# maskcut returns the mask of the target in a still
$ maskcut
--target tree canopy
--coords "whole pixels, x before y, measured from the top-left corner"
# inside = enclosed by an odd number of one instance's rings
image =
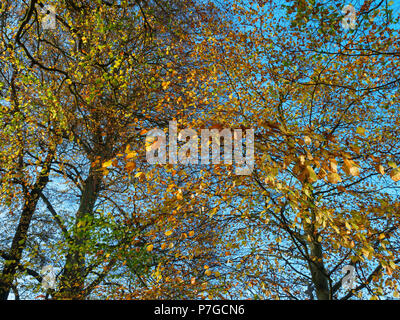
[[[308,299],[331,300],[398,298],[400,253],[398,184],[400,180],[399,31],[400,7],[392,1],[359,0],[348,3],[336,0],[229,0],[223,1],[171,0],[80,0],[18,1],[4,0],[0,8],[0,299],[221,299]],[[235,145],[245,155],[250,137],[254,133],[253,163],[249,174],[238,174],[238,160],[228,162],[229,138],[202,142],[219,151],[225,160],[214,163],[173,161],[171,123],[178,127],[177,144],[181,156],[194,151],[183,147],[185,128],[198,138],[204,130],[233,133]],[[149,163],[147,153],[160,148],[161,139],[148,140],[148,134],[156,127],[168,137],[168,162]],[[344,267],[353,266],[356,277],[353,288],[343,287]],[[51,265],[55,271],[55,286],[43,286],[43,267]]]

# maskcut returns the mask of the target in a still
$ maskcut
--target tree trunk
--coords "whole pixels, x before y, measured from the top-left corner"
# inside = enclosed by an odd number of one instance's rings
[[[0,277],[0,300],[7,300],[10,291],[12,287],[15,276],[22,257],[23,250],[25,249],[28,231],[32,217],[35,211],[41,193],[49,181],[49,174],[54,155],[54,151],[50,151],[45,160],[41,171],[36,180],[35,184],[30,192],[25,192],[24,200],[25,200],[19,222],[12,243],[11,247],[8,253],[9,259],[5,261],[3,271]]]
[[[87,230],[88,226],[88,222],[87,218],[92,218],[94,209],[101,183],[101,173],[97,167],[92,167],[86,180],[85,181],[80,202],[79,208],[76,214],[76,219],[72,236],[72,240],[70,242],[63,273],[60,279],[60,288],[59,293],[55,295],[56,298],[77,300],[85,298],[83,295],[85,282],[85,249],[84,247],[88,238]]]
[[[314,240],[310,245],[310,256],[312,261],[309,261],[309,267],[311,272],[313,284],[314,284],[318,300],[330,300],[329,280],[327,276],[323,261],[322,248],[321,244]]]

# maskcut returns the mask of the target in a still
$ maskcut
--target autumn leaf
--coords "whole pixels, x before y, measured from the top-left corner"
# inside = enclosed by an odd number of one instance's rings
[[[304,142],[306,145],[310,145],[311,143],[312,142],[310,137],[309,136],[305,136],[304,138]]]
[[[170,236],[173,232],[170,230],[166,231],[165,234],[166,236]]]
[[[360,174],[359,169],[355,162],[351,160],[345,158],[344,161],[343,169],[346,174],[349,175],[353,176],[357,176]]]
[[[135,152],[128,152],[126,155],[126,159],[131,159],[136,157],[137,153]]]
[[[329,159],[329,168],[332,173],[337,173],[337,163],[336,159]]]
[[[341,176],[340,178],[339,174],[335,173],[329,173],[327,177],[328,181],[333,184],[337,184],[337,183],[342,181]]]
[[[307,176],[310,183],[316,182],[318,179],[318,178],[313,168],[309,165],[307,165],[305,169],[306,171],[306,176]]]
[[[177,199],[179,200],[183,200],[183,196],[182,191],[183,190],[179,189],[176,194]]]
[[[141,172],[137,172],[134,176],[136,178],[140,178],[138,179],[143,180],[145,177],[145,173]]]
[[[113,162],[114,161],[110,160],[108,161],[103,163],[102,166],[103,168],[107,168],[111,166]]]
[[[385,170],[383,166],[380,164],[375,167],[378,173],[381,173],[379,174],[383,175],[385,174]]]
[[[398,168],[393,170],[390,173],[390,177],[391,177],[393,181],[398,182],[396,181],[400,181],[400,169]]]
[[[128,173],[132,172],[136,167],[136,164],[133,162],[128,162],[125,167]]]
[[[361,127],[357,127],[356,132],[357,134],[362,135],[364,136],[365,134],[365,128]]]

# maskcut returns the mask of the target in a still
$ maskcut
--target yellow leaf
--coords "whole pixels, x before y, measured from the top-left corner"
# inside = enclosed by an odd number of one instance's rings
[[[170,230],[166,231],[165,234],[166,236],[170,236],[173,232]]]
[[[132,172],[134,170],[136,166],[137,165],[133,162],[128,162],[126,165],[126,169],[128,173]]]
[[[139,178],[143,176],[145,174],[143,172],[140,172],[136,173],[134,177],[137,178]]]
[[[370,250],[363,248],[361,250],[363,254],[367,259],[371,260],[372,258],[372,254],[371,250]],[[373,250],[374,249],[370,248],[371,249]]]
[[[321,168],[318,174],[318,177],[322,179],[327,175],[327,173],[325,169]]]
[[[344,159],[344,164],[343,169],[347,175],[358,176],[359,174],[359,169],[354,161],[348,159]]]
[[[177,193],[177,199],[179,200],[183,200],[182,191],[180,188]]]
[[[110,160],[102,164],[103,169],[104,168],[107,168],[111,166],[112,164],[112,160]]]
[[[377,172],[383,175],[385,174],[385,170],[383,166],[381,165],[377,165],[376,168]]]
[[[154,246],[151,244],[147,246],[146,250],[149,252],[151,252],[153,250]]]
[[[360,135],[365,135],[365,128],[361,127],[359,127],[356,129],[356,133]]]
[[[390,176],[392,179],[392,180],[396,182],[400,180],[400,170],[398,169],[394,169],[396,170],[392,170],[390,174]]]
[[[163,82],[162,85],[163,90],[166,90],[169,86],[170,82],[169,81],[167,82]]]
[[[337,173],[337,161],[334,159],[330,159],[329,162],[329,168],[331,172],[336,173]]]
[[[306,168],[308,177],[310,182],[312,183],[317,181],[318,179],[318,178],[314,170],[311,166],[308,165]]]
[[[391,168],[396,169],[397,167],[396,163],[392,162],[394,161],[389,161],[388,164]]]
[[[130,159],[135,157],[137,154],[136,152],[129,152],[128,154],[127,152],[126,159]]]
[[[312,142],[310,137],[309,136],[305,136],[304,139],[304,141],[306,145],[310,145],[311,143]]]
[[[336,173],[330,173],[327,178],[329,183],[335,184],[342,181],[340,176]]]

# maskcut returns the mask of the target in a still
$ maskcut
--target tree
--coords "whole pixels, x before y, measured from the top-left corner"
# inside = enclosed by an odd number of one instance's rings
[[[56,1],[56,29],[43,31],[39,10],[44,4],[31,0],[27,4],[6,2],[1,10],[2,74],[0,179],[2,183],[1,204],[8,214],[7,222],[16,226],[16,231],[1,240],[2,274],[2,299],[12,290],[20,297],[19,288],[27,288],[29,298],[35,295],[41,279],[37,264],[46,259],[58,267],[57,289],[47,289],[45,298],[64,299],[252,298],[259,299],[378,299],[392,294],[398,296],[399,245],[398,241],[399,205],[397,194],[399,175],[397,88],[399,35],[396,26],[397,18],[387,2],[370,0],[354,3],[357,21],[350,29],[341,28],[343,3],[339,1],[229,1],[229,5],[217,2],[177,1]],[[250,175],[235,175],[235,169],[241,164],[147,163],[146,152],[161,142],[149,143],[145,135],[154,128],[162,129],[167,135],[170,120],[176,122],[178,129],[255,129],[255,162]],[[342,268],[347,265],[354,266],[357,275],[356,286],[352,291],[342,287]],[[35,277],[38,283],[30,286],[25,274]],[[217,145],[223,151],[228,141],[224,138]],[[54,220],[49,226],[41,226],[50,216]],[[184,145],[184,139],[178,139],[178,149]],[[242,140],[251,138],[248,130]]]
[[[190,54],[190,48],[193,42],[193,25],[197,25],[193,4],[180,2],[162,2],[152,3],[135,1],[118,4],[103,1],[95,2],[75,2],[57,3],[57,28],[53,31],[43,31],[38,20],[38,6],[44,6],[33,0],[26,7],[22,5],[24,17],[16,30],[15,41],[9,48],[10,62],[19,64],[24,71],[21,82],[27,95],[23,97],[28,111],[35,109],[43,110],[46,122],[32,120],[36,127],[52,134],[48,139],[60,144],[56,157],[48,167],[44,175],[53,178],[58,185],[65,183],[77,189],[78,205],[72,219],[59,213],[52,199],[62,196],[52,183],[48,188],[50,193],[44,191],[44,183],[30,206],[30,218],[35,211],[40,197],[61,230],[54,240],[58,242],[58,252],[65,260],[59,280],[58,290],[49,292],[54,298],[86,299],[97,286],[102,283],[112,268],[122,268],[124,254],[132,259],[132,251],[139,251],[135,259],[141,259],[146,256],[146,246],[148,228],[153,228],[152,233],[158,232],[158,226],[167,212],[158,213],[151,207],[146,193],[138,192],[138,187],[152,193],[151,181],[144,180],[144,173],[137,171],[133,182],[130,177],[136,167],[143,167],[144,152],[133,151],[141,149],[141,137],[148,127],[156,125],[162,127],[173,117],[190,117],[194,111],[191,105],[195,98],[187,97],[180,107],[173,104],[185,91],[196,90],[196,85],[188,89],[189,80],[195,85],[197,75],[190,69],[199,64]],[[126,200],[117,198],[121,190],[125,191],[121,194],[134,203],[134,209],[130,213],[129,204],[120,205]],[[29,223],[24,224],[24,237],[28,234]],[[165,205],[171,211],[174,198]],[[15,271],[9,278],[9,286],[16,276]],[[146,210],[138,211],[135,204],[140,204]],[[106,211],[111,209],[115,216],[110,217]],[[34,160],[39,161],[39,156],[33,155]],[[142,216],[147,214],[148,218],[144,221]],[[37,30],[29,27],[31,22]],[[180,79],[171,82],[172,77]],[[95,216],[98,210],[101,217]]]
[[[224,123],[240,122],[246,126],[256,128],[257,164],[252,176],[247,179],[240,179],[240,192],[236,192],[232,198],[237,216],[243,227],[226,239],[229,247],[238,248],[226,267],[227,273],[232,272],[232,262],[236,267],[237,284],[244,283],[234,296],[255,292],[254,297],[304,299],[307,286],[312,283],[318,299],[348,299],[355,296],[376,298],[393,292],[397,296],[398,233],[398,205],[396,190],[398,154],[395,150],[398,145],[396,124],[399,120],[395,104],[398,92],[389,86],[398,80],[395,51],[398,46],[398,36],[391,13],[369,2],[361,6],[357,30],[345,32],[340,26],[341,17],[335,9],[341,7],[339,2],[329,7],[316,2],[312,5],[302,1],[284,7],[286,16],[278,4],[265,5],[251,1],[246,3],[234,2],[232,12],[243,27],[236,37],[228,37],[215,44],[212,60],[220,62],[221,78],[225,78],[225,86],[219,86],[218,100],[224,100],[224,109],[229,109],[231,117],[225,114]],[[358,277],[357,288],[347,293],[341,287],[342,267],[348,264],[355,266]],[[226,197],[232,196],[225,180]]]

